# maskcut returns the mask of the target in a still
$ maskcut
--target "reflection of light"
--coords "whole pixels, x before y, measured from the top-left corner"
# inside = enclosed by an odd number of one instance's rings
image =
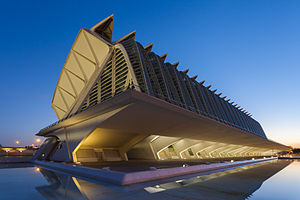
[[[40,168],[38,167],[35,169],[38,173],[40,170]]]
[[[162,188],[158,185],[157,185],[153,187],[147,187],[143,189],[145,190],[149,193],[155,193],[160,192],[165,190],[167,189]]]
[[[232,162],[234,162],[234,160],[229,161]]]
[[[151,143],[157,139],[159,138],[159,136],[155,136],[150,142]]]
[[[252,160],[255,160],[253,157]]]
[[[227,175],[232,174],[239,172],[242,172],[246,170],[255,168],[258,166],[263,166],[267,164],[269,162],[265,162],[258,164],[254,164],[247,166],[242,167],[242,168],[231,169],[227,171],[213,173],[213,174],[198,176],[186,179],[178,180],[173,182],[162,183],[162,184],[144,188],[148,193],[156,193],[161,192],[166,190],[170,190],[178,188],[184,186],[197,183],[202,183],[213,179],[218,180],[218,178],[222,178],[222,177]],[[290,159],[289,159],[290,161],[292,160]],[[176,183],[178,184],[173,184]]]
[[[288,157],[292,158],[294,156],[291,155]]]

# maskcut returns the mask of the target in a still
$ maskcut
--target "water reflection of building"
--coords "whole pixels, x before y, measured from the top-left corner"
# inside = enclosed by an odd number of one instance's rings
[[[177,69],[178,63],[172,64],[165,62],[167,54],[160,56],[152,52],[152,44],[144,47],[135,40],[135,31],[123,37],[116,41],[112,41],[112,34],[114,18],[110,16],[90,29],[81,29],[67,58],[58,81],[52,102],[52,107],[55,111],[59,121],[41,130],[37,135],[46,137],[47,139],[36,156],[37,159],[59,161],[84,162],[112,161],[146,159],[156,160],[173,159],[190,159],[257,156],[273,155],[290,148],[267,139],[261,126],[250,114],[217,93],[208,86],[204,86],[204,81],[196,81],[197,76],[188,77],[188,70],[181,71]]]
[[[36,187],[36,189],[45,199],[58,200],[74,199],[75,200],[86,199],[82,194],[77,186],[73,180],[74,178],[70,176],[62,174],[58,174],[54,172],[49,170],[41,169],[40,171],[43,175],[50,185]]]
[[[62,199],[83,199],[94,200],[99,199],[103,200],[110,199],[228,199],[232,200],[237,199],[245,199],[261,187],[262,183],[281,170],[290,164],[290,162],[284,161],[273,161],[271,162],[263,163],[229,170],[221,172],[184,179],[161,184],[153,184],[153,186],[149,186],[137,185],[124,188],[117,186],[101,185],[84,180],[46,170],[40,170],[49,183],[49,186],[41,186],[36,188],[47,200]]]

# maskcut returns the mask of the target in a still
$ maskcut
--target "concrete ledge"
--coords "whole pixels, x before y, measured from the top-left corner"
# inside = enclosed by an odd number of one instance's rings
[[[79,176],[92,179],[95,180],[101,181],[105,181],[116,184],[121,185],[122,185],[122,181],[124,178],[125,173],[119,172],[111,171],[100,169],[94,169],[80,166],[76,165],[71,165],[46,161],[40,161],[34,160],[36,161],[31,161],[35,164],[46,167],[47,168],[53,169],[65,172]]]
[[[173,177],[202,172],[204,172],[240,166],[248,164],[252,164],[267,161],[275,160],[278,158],[267,158],[263,159],[249,160],[223,163],[218,163],[206,165],[197,165],[185,167],[181,167],[162,169],[144,171],[125,173],[100,169],[94,169],[81,166],[63,164],[45,161],[33,161],[33,163],[49,168],[73,174],[75,175],[100,181],[105,181],[116,184],[121,185],[128,185],[143,182]]]

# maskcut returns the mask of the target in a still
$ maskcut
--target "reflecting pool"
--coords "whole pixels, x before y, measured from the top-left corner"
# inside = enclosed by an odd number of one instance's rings
[[[261,199],[299,199],[298,194],[300,175],[300,162],[296,160],[277,160],[226,170],[220,170],[208,173],[200,173],[178,178],[168,179],[123,187],[101,182],[97,182],[73,176],[59,172],[32,166],[10,166],[10,168],[4,168],[0,166],[0,199],[6,200],[31,199],[46,199],[50,200],[71,199],[97,200],[120,199],[136,199],[203,199],[207,200],[212,199],[248,199],[252,200]]]

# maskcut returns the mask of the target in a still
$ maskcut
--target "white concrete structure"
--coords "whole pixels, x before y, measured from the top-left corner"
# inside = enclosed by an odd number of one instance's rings
[[[134,31],[116,41],[112,41],[113,16],[110,16],[90,29],[83,29],[79,32],[65,63],[58,81],[52,102],[52,107],[55,111],[59,121],[40,131],[37,135],[47,138],[34,159],[73,162],[87,162],[118,161],[131,159],[152,160],[179,159],[191,159],[262,156],[274,155],[278,152],[290,149],[287,146],[268,140],[260,124],[249,114],[238,107],[210,89],[211,86],[204,86],[204,81],[198,83],[194,75],[191,79],[187,74],[189,70],[177,71],[178,63],[172,64],[165,62],[167,54],[159,56],[151,52],[153,43],[144,47],[134,40],[136,32]]]

